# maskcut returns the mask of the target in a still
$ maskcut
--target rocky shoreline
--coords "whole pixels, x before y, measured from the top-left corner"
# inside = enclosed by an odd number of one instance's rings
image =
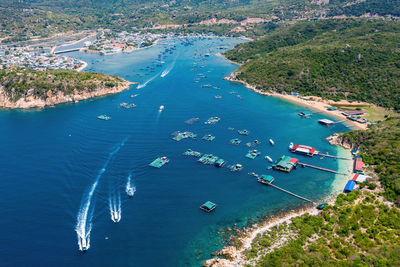
[[[0,109],[27,109],[36,108],[41,109],[47,107],[51,107],[58,104],[65,103],[76,103],[80,101],[85,100],[92,98],[101,97],[106,96],[112,94],[116,94],[128,89],[129,89],[130,85],[135,83],[127,81],[123,81],[122,83],[114,87],[108,88],[110,87],[100,86],[92,91],[84,91],[80,92],[75,89],[73,94],[64,95],[64,93],[60,92],[54,94],[50,91],[47,92],[45,99],[39,98],[35,96],[31,95],[23,97],[18,100],[14,102],[9,99],[6,95],[4,91],[3,87],[0,86]]]
[[[289,225],[293,217],[294,218],[305,214],[318,215],[320,211],[314,207],[307,207],[289,211],[278,216],[272,216],[268,217],[258,224],[255,224],[248,228],[238,231],[238,238],[240,245],[238,246],[227,246],[213,253],[214,257],[203,262],[203,266],[218,267],[244,266],[251,263],[246,258],[245,251],[251,248],[252,241],[259,235],[275,227],[285,223]],[[276,96],[280,97],[284,95],[276,93],[270,93],[259,90],[254,86],[252,86],[245,82],[238,79],[233,71],[229,76],[223,78],[232,82],[236,82],[244,84],[248,88],[258,93],[269,96]],[[332,145],[337,145],[349,150],[354,146],[339,136],[341,135],[335,133],[331,136],[327,137],[326,140]],[[331,205],[335,203],[336,195],[333,194],[324,201]],[[291,102],[291,99],[282,98]],[[306,106],[310,106],[303,103],[298,103]],[[230,62],[236,64],[238,63],[227,60]],[[226,59],[222,54],[217,54],[223,57]],[[297,103],[299,101],[292,101]]]

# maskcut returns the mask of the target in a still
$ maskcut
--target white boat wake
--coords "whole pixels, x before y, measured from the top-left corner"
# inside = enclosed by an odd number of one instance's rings
[[[138,85],[137,88],[138,89],[144,88],[149,83],[160,75],[159,73],[155,75],[145,82],[146,83],[140,84]]]
[[[109,200],[109,204],[111,219],[114,223],[118,223],[121,219],[121,200],[120,191],[118,190],[118,194],[116,197],[115,193],[111,196],[110,194]]]
[[[133,197],[136,190],[136,188],[131,180],[131,176],[133,175],[129,174],[127,181],[126,188],[126,192],[129,197]]]
[[[168,75],[169,73],[174,67],[178,56],[177,55],[172,63],[167,69],[162,72],[161,76],[162,78]]]
[[[128,138],[125,138],[114,151],[111,152],[102,168],[99,172],[94,182],[89,189],[89,190],[82,200],[80,208],[77,215],[77,223],[75,229],[77,234],[79,250],[84,252],[90,248],[90,236],[92,228],[93,208],[91,208],[91,204],[94,193],[101,178],[111,160],[114,156],[125,144]]]

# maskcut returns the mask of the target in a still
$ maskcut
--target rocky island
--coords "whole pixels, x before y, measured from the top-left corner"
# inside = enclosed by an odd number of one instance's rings
[[[95,97],[99,97],[111,94],[115,94],[128,89],[132,83],[121,78],[114,76],[97,73],[84,73],[71,70],[51,70],[43,71],[25,70],[14,68],[0,70],[0,108],[7,109],[18,109],[41,108],[62,103],[75,102]]]

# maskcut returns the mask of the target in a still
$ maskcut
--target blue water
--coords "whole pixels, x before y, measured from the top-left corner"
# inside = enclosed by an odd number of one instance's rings
[[[245,225],[250,222],[281,211],[302,206],[304,202],[270,187],[259,184],[248,172],[271,174],[275,177],[275,184],[318,202],[330,193],[335,178],[333,174],[306,168],[299,168],[288,174],[265,169],[269,164],[263,157],[268,154],[274,160],[286,153],[289,142],[312,145],[321,151],[337,154],[336,148],[329,145],[324,139],[331,134],[348,130],[341,123],[328,128],[318,125],[317,120],[328,116],[316,113],[312,119],[300,119],[296,113],[306,108],[276,98],[261,96],[237,84],[223,80],[236,66],[215,55],[221,46],[233,47],[239,39],[192,39],[193,45],[184,45],[182,39],[166,41],[161,45],[127,54],[104,56],[76,52],[70,54],[90,63],[86,70],[118,75],[146,86],[138,90],[135,85],[120,94],[73,104],[66,104],[38,111],[0,111],[0,137],[2,141],[0,159],[2,185],[0,189],[2,214],[0,222],[0,265],[11,266],[91,265],[102,266],[120,265],[143,266],[197,266],[213,252],[224,245],[227,235],[221,228]],[[245,166],[242,172],[232,173],[225,167],[220,169],[198,163],[195,158],[186,157],[181,154],[189,148],[205,153],[213,153],[225,159],[229,164],[240,163]],[[263,155],[253,160],[243,157],[249,149],[243,144],[258,138],[262,143],[257,148]],[[298,156],[299,160],[337,170],[339,162],[331,159],[309,158]],[[198,139],[188,139],[177,142],[171,139],[171,133],[178,130],[198,133]],[[79,252],[77,228],[85,232],[84,236],[90,239],[90,249],[85,253]],[[171,161],[159,170],[147,165],[158,156],[167,156]],[[205,214],[198,206],[208,200],[218,203],[218,207],[213,213]],[[125,188],[130,172],[136,191],[132,199],[126,195]],[[112,210],[121,208],[121,221],[116,224],[111,220],[110,205]],[[210,116],[219,116],[222,120],[213,126],[203,124]],[[133,109],[122,109],[117,106],[122,102],[133,102],[138,106]],[[166,53],[159,59],[166,63],[158,65],[157,56],[175,44],[176,49]],[[214,142],[201,141],[202,136],[209,133],[217,136]],[[244,142],[235,147],[227,142],[237,136]],[[183,121],[199,116],[200,122],[188,126]],[[239,136],[236,130],[245,128],[251,131],[249,136]],[[112,116],[111,120],[103,121],[96,118],[100,113]],[[198,72],[208,76],[195,83]],[[269,146],[268,138],[275,140],[275,146]],[[197,71],[192,71],[193,63],[197,61]],[[202,88],[202,84],[212,84],[212,88]],[[160,104],[166,106],[163,112],[158,111]],[[159,76],[166,70],[170,70],[164,78]],[[135,98],[129,98],[133,94],[141,94]],[[215,95],[221,95],[223,99],[215,99]],[[236,91],[242,98],[230,93]]]

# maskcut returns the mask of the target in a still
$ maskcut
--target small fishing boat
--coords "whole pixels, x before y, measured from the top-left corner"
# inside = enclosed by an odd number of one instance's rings
[[[275,144],[273,140],[271,139],[269,139],[269,143],[272,145],[274,145]]]
[[[269,156],[265,156],[265,157],[268,161],[272,163],[273,161]]]
[[[327,206],[330,204],[327,203],[323,203],[319,205],[318,204],[317,209],[322,210]]]
[[[165,108],[164,105],[162,105],[159,107],[159,111],[165,110],[163,109]]]
[[[222,159],[220,158],[214,163],[215,167],[221,167],[225,165],[225,161]]]

